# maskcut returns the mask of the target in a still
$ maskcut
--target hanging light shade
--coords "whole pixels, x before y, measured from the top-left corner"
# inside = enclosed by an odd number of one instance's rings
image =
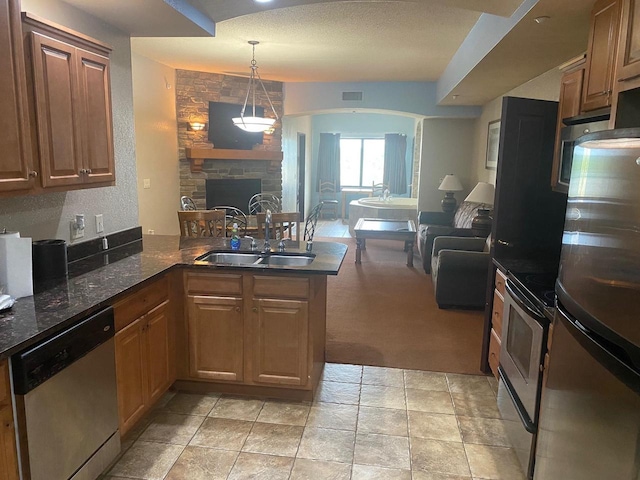
[[[252,40],[248,42],[253,47],[253,54],[250,69],[251,67],[249,82],[245,99],[240,115],[240,117],[236,117],[232,119],[233,123],[238,127],[248,132],[264,132],[272,128],[278,117],[278,116],[266,90],[258,72],[258,68],[255,59],[255,46],[260,42]],[[261,87],[273,112],[275,118],[263,117],[256,116],[256,88]],[[245,112],[251,96],[252,116],[245,116]]]

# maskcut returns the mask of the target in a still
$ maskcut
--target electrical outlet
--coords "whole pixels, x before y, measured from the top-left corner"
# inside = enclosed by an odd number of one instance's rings
[[[85,223],[85,218],[83,214],[75,214],[75,220],[70,221],[70,237],[72,241],[79,239],[84,237]]]
[[[143,179],[143,187],[144,189],[148,189],[151,188],[151,184],[150,179],[146,178],[147,179]]]
[[[153,235],[155,234],[155,230],[151,229],[149,229],[148,232],[149,235]]]
[[[96,214],[95,217],[96,229],[96,233],[100,233],[104,232],[104,225],[103,214]]]

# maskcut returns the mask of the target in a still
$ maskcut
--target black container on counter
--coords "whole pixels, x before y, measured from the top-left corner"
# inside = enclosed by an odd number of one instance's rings
[[[33,241],[32,246],[33,278],[35,286],[47,281],[64,277],[68,275],[67,258],[67,246],[65,240],[55,239]]]

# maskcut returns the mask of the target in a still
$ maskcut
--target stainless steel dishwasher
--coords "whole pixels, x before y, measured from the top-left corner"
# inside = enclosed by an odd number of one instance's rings
[[[23,352],[12,356],[13,382],[19,421],[21,466],[23,478],[34,480],[95,480],[120,452],[115,367],[113,309],[108,307],[79,322]]]

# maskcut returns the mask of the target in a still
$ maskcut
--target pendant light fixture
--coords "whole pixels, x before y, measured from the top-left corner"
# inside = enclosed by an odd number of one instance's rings
[[[278,116],[266,90],[258,72],[258,68],[255,59],[255,46],[260,42],[253,40],[248,42],[253,47],[253,55],[250,68],[251,68],[250,77],[246,97],[239,117],[231,119],[235,125],[243,130],[250,132],[264,132],[272,128]],[[261,117],[256,116],[256,90],[258,85],[261,86],[272,110],[275,118]],[[245,112],[250,96],[252,107],[252,116],[245,116]]]

